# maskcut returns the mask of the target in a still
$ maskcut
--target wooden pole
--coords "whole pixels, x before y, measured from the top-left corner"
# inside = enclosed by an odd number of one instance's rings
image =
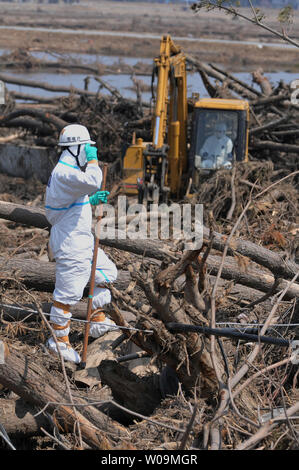
[[[90,283],[89,294],[88,299],[87,314],[85,328],[83,347],[82,360],[80,365],[82,369],[86,367],[86,361],[88,341],[89,332],[90,326],[90,322],[92,307],[92,301],[94,292],[95,282],[95,276],[97,260],[98,253],[99,239],[99,230],[96,230],[96,234],[95,239],[92,265]],[[104,191],[106,187],[107,167],[107,163],[104,164],[103,175],[102,190]],[[97,223],[101,222],[103,210],[103,205],[101,204],[99,209],[99,214],[97,218]]]

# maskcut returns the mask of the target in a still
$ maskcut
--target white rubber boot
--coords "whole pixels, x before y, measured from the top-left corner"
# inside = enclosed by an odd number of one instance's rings
[[[118,328],[117,326],[111,319],[107,318],[102,310],[97,310],[91,314],[91,322],[89,331],[89,335],[94,338],[98,338],[102,336],[109,331],[112,331]]]
[[[64,360],[76,363],[77,364],[81,362],[81,360],[79,354],[73,349],[68,341],[69,340],[62,340],[62,338],[57,338],[57,341],[60,352],[64,359]],[[52,336],[47,342],[46,345],[50,351],[55,352],[58,356],[57,346],[55,341]]]

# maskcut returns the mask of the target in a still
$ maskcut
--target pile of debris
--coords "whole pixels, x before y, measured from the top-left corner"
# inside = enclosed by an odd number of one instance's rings
[[[139,74],[151,75],[150,64],[139,64],[129,68],[126,64],[121,62],[117,64],[117,70],[109,70],[110,73],[130,73],[132,80],[132,86],[136,91],[136,100],[125,99],[120,92],[101,79],[101,75],[107,72],[102,64],[88,65],[61,60],[47,62],[35,58],[27,51],[16,51],[7,57],[1,65],[2,70],[15,70],[21,67],[46,70],[50,69],[60,71],[65,68],[84,71],[88,74],[84,80],[85,86],[83,90],[72,87],[56,86],[52,84],[17,78],[1,73],[0,78],[3,82],[65,94],[58,98],[44,98],[38,95],[16,92],[7,93],[5,106],[1,105],[1,128],[24,129],[35,136],[37,145],[55,145],[59,131],[66,124],[80,121],[94,132],[104,152],[104,158],[110,161],[114,159],[120,148],[128,145],[134,133],[138,136],[151,138],[150,131],[151,119],[149,103],[142,102],[142,83],[135,77]],[[190,72],[198,72],[210,97],[233,98],[243,98],[249,101],[251,112],[249,149],[251,160],[269,160],[292,172],[297,168],[299,148],[298,113],[297,95],[291,83],[287,84],[281,80],[274,88],[260,68],[252,73],[252,80],[260,89],[242,81],[226,71],[212,64],[207,65],[188,55],[186,59]],[[98,92],[88,91],[90,78],[97,80],[99,84]],[[104,87],[111,95],[100,93]]]
[[[35,448],[154,449],[253,448],[295,448],[297,444],[293,437],[296,428],[294,419],[298,405],[296,357],[292,342],[298,334],[298,265],[288,257],[283,247],[269,249],[238,236],[237,222],[228,235],[218,233],[212,225],[205,229],[202,249],[183,253],[169,241],[102,240],[101,244],[118,266],[119,277],[112,287],[113,302],[108,312],[121,329],[89,343],[87,367],[83,372],[50,356],[43,345],[48,333],[47,320],[55,278],[55,265],[47,260],[48,223],[38,201],[35,205],[0,202],[1,235],[1,344],[6,361],[0,366],[1,398],[2,403],[1,422],[10,438],[11,445],[23,447],[26,435],[26,445]],[[82,350],[86,299],[75,306],[70,339],[80,354]],[[27,407],[26,419],[17,418],[16,406]]]
[[[48,259],[47,250],[49,227],[43,208],[45,184],[0,175],[0,307],[1,313],[0,336],[0,432],[4,447],[34,449],[169,449],[294,449],[298,447],[298,349],[297,345],[299,317],[298,196],[298,150],[296,128],[298,109],[289,102],[289,88],[281,85],[266,96],[264,88],[259,94],[222,71],[222,86],[212,86],[208,77],[220,73],[216,68],[188,59],[198,69],[213,97],[235,92],[251,100],[256,129],[251,126],[250,164],[236,166],[234,172],[220,171],[205,182],[195,202],[204,202],[207,216],[204,221],[202,247],[184,252],[182,245],[171,240],[134,240],[118,238],[101,240],[101,245],[117,265],[119,276],[111,288],[113,300],[107,312],[120,328],[89,342],[86,368],[81,370],[50,355],[43,345],[51,327],[47,318],[50,309],[55,279],[55,264]],[[133,134],[144,137],[150,130],[149,108],[138,99],[134,102],[120,97],[115,89],[110,97],[81,90],[70,90],[67,96],[51,102],[24,107],[14,101],[12,94],[1,109],[1,130],[25,131],[34,141],[52,146],[64,124],[80,121],[97,137],[101,155],[109,163],[111,198],[116,196],[119,188],[116,161],[121,161],[119,150],[130,142]],[[82,352],[88,285],[83,299],[74,309],[70,340],[78,352]]]

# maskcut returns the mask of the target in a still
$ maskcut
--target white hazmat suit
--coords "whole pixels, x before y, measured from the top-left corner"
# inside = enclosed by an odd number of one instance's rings
[[[216,125],[215,134],[207,138],[204,144],[200,150],[200,156],[195,156],[195,164],[196,168],[219,168],[223,166],[231,166],[231,161],[230,161],[233,148],[233,144],[231,139],[225,135],[226,130],[226,126],[224,124]]]
[[[52,226],[50,236],[49,245],[56,262],[56,280],[50,317],[60,351],[65,359],[78,363],[80,358],[76,351],[70,346],[68,338],[70,329],[71,307],[82,298],[84,289],[90,278],[94,244],[94,237],[91,230],[92,222],[92,211],[89,199],[89,195],[100,189],[102,181],[102,172],[98,165],[97,159],[88,161],[85,173],[78,165],[80,158],[75,158],[76,152],[82,155],[82,149],[77,145],[68,148],[62,152],[61,156],[50,177],[46,191],[46,198],[45,202],[46,216]],[[113,328],[114,323],[106,317],[102,311],[95,312],[111,301],[110,290],[99,285],[108,282],[113,282],[117,276],[117,270],[114,264],[101,249],[99,249],[97,261],[91,320],[90,331],[91,337],[98,337]],[[57,352],[57,347],[54,339],[50,338],[47,344],[50,349]]]

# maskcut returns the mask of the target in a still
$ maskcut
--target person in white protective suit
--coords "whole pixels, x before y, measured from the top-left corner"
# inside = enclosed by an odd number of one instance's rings
[[[82,297],[84,289],[90,278],[94,244],[94,237],[91,230],[92,222],[92,212],[91,205],[106,203],[109,192],[100,190],[102,181],[102,172],[98,165],[97,152],[96,147],[92,147],[93,142],[86,127],[77,124],[73,124],[65,127],[61,132],[58,145],[63,149],[60,158],[51,175],[47,186],[45,202],[46,216],[52,226],[50,236],[49,247],[56,262],[56,279],[52,305],[50,313],[50,319],[57,341],[52,336],[47,342],[48,348],[57,353],[56,342],[64,359],[77,363],[80,363],[80,356],[71,346],[69,342],[70,320],[72,316],[71,309]],[[114,322],[105,316],[102,307],[111,301],[111,294],[109,289],[100,285],[117,279],[117,270],[114,264],[101,249],[98,249],[94,294],[92,302],[92,312],[90,328],[90,336],[95,338],[116,327]]]
[[[205,169],[225,167],[231,167],[231,163],[233,146],[232,140],[226,135],[227,128],[225,123],[217,123],[215,129],[215,134],[208,137],[200,150],[200,155],[196,155],[195,160],[195,167],[199,169],[201,168]]]

